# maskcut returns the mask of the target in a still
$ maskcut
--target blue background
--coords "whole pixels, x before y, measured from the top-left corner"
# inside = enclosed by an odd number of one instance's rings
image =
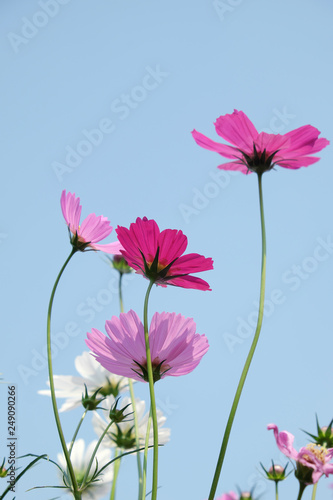
[[[218,116],[242,109],[259,129],[281,134],[308,123],[320,128],[322,136],[332,140],[332,3],[328,0],[253,0],[141,2],[58,0],[52,14],[45,14],[45,1],[3,0],[0,7],[1,95],[1,134],[2,178],[0,235],[2,268],[2,344],[1,369],[5,380],[17,386],[18,453],[48,453],[53,460],[60,449],[49,398],[36,394],[46,387],[46,311],[53,283],[70,250],[67,231],[60,209],[61,190],[66,189],[81,197],[84,217],[92,212],[107,216],[113,226],[130,224],[140,215],[155,219],[161,228],[181,228],[188,237],[188,251],[214,258],[215,269],[202,275],[212,286],[212,293],[173,288],[152,290],[150,312],[166,310],[195,318],[198,332],[207,334],[211,348],[197,369],[187,377],[166,379],[156,386],[158,405],[165,413],[172,432],[170,443],[160,451],[159,500],[207,498],[228,413],[252,337],[251,325],[258,301],[261,245],[256,176],[220,174],[221,157],[198,147],[189,133],[194,128],[217,141],[213,123]],[[266,484],[260,473],[259,461],[269,467],[271,459],[286,464],[266,426],[271,421],[296,435],[296,449],[308,443],[302,429],[315,432],[315,412],[324,426],[332,419],[332,190],[332,147],[320,152],[321,161],[295,172],[278,167],[263,177],[267,236],[267,313],[258,347],[237,413],[217,494],[237,488],[250,489],[255,482],[263,500],[273,498],[273,484]],[[54,357],[54,373],[74,376],[74,358],[85,350],[84,338],[92,326],[103,330],[105,320],[120,311],[114,290],[107,301],[101,290],[115,287],[117,276],[104,262],[101,252],[75,255],[60,284],[53,311],[53,336],[64,333],[67,323],[75,323],[81,332],[73,337],[58,335],[63,341]],[[42,463],[17,484],[17,498],[51,499],[59,490],[25,491],[34,485],[57,484],[56,472],[51,464]],[[120,469],[118,499],[136,498],[136,461],[130,456]],[[125,308],[142,312],[146,280],[135,275],[124,290]],[[1,387],[1,456],[5,455],[6,421],[6,384]],[[62,415],[64,430],[68,440],[81,414],[79,410]],[[296,498],[297,483],[291,476],[281,487],[281,498]],[[331,499],[330,480],[320,479],[317,499]],[[100,311],[82,316],[88,297],[99,299]],[[104,130],[87,146],[80,142],[100,126]],[[95,437],[88,421],[81,434],[88,442]],[[136,384],[137,395],[148,400],[148,386]],[[66,157],[72,149],[81,151],[72,164],[66,164]],[[310,487],[303,498],[310,499]],[[114,241],[115,233],[106,241]]]

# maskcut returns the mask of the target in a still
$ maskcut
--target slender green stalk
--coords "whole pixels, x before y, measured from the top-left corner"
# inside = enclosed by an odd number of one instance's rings
[[[151,500],[156,500],[157,496],[158,478],[158,428],[155,397],[153,376],[151,355],[149,343],[148,326],[148,301],[150,292],[155,281],[150,281],[146,294],[144,304],[144,327],[147,363],[147,367],[149,387],[152,419],[153,425],[153,469],[152,492]]]
[[[305,483],[301,482],[300,483],[299,493],[297,499],[297,500],[301,500],[302,496],[307,485]]]
[[[129,389],[133,412],[136,448],[138,449],[140,448],[139,437],[139,428],[136,407],[135,397],[133,385],[133,380],[130,378],[128,378]],[[141,463],[140,452],[138,451],[136,455],[137,459],[138,476],[139,480],[138,496],[138,500],[141,500],[143,479],[142,476],[142,467]],[[123,274],[119,272],[119,291],[120,313],[124,312],[123,298],[122,293],[122,278]]]
[[[275,494],[276,500],[278,500],[278,481],[275,481]]]
[[[120,465],[121,459],[119,459],[115,461],[114,466],[114,472],[112,486],[110,498],[110,500],[115,500],[116,484],[118,476]],[[115,459],[118,455],[118,449],[117,447],[115,453],[114,457]]]
[[[107,433],[109,429],[114,422],[112,418],[110,422],[107,426],[100,437],[95,447],[89,462],[88,466],[81,484],[81,488],[82,487],[86,484],[90,470],[96,454],[100,445],[100,444]]]
[[[123,274],[121,273],[119,273],[119,283],[118,287],[119,295],[120,308],[120,312],[124,312],[123,300],[122,291],[122,278]]]
[[[145,500],[146,494],[147,471],[147,466],[148,450],[149,440],[151,425],[152,418],[151,413],[151,411],[150,411],[148,420],[145,441],[144,457],[143,462],[143,477],[142,492],[142,496],[140,500]]]
[[[224,459],[234,419],[240,398],[249,369],[258,341],[262,324],[264,309],[265,283],[266,271],[266,238],[262,189],[262,174],[258,174],[259,199],[261,222],[262,246],[261,282],[260,287],[260,295],[258,319],[255,334],[240,378],[231,409],[225,430],[220,452],[208,500],[213,500],[217,487]]]
[[[316,495],[318,483],[319,482],[315,483],[313,487],[312,496],[311,500],[315,500],[316,499]]]
[[[48,368],[52,405],[58,433],[65,458],[73,489],[73,492],[75,500],[81,500],[81,494],[78,490],[78,486],[74,471],[67,448],[60,420],[56,401],[55,392],[53,372],[52,362],[51,343],[51,317],[53,302],[56,290],[61,277],[67,265],[72,257],[77,251],[73,248],[69,256],[62,267],[58,275],[52,290],[48,308],[47,323],[47,346]]]
[[[69,451],[69,455],[71,455],[72,449],[76,438],[83,421],[88,411],[86,408],[81,418],[75,431],[72,439],[70,444]]]
[[[138,418],[136,408],[135,398],[133,386],[133,380],[129,378],[128,379],[129,388],[130,392],[130,396],[132,405],[134,422],[135,437],[135,441],[136,449],[140,449],[139,435],[139,431]],[[138,497],[139,500],[141,499],[143,483],[143,475],[140,454],[139,450],[136,454],[137,460],[137,465],[139,482]]]

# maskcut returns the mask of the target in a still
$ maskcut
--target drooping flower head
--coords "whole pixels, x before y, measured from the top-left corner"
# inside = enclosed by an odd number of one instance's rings
[[[113,447],[121,448],[125,451],[129,451],[136,448],[136,444],[135,429],[132,404],[130,398],[126,397],[120,401],[120,409],[126,408],[125,413],[128,416],[122,421],[116,424],[112,424],[102,441],[101,445],[108,448]],[[139,446],[143,448],[145,441],[149,416],[149,412],[145,413],[145,401],[136,398],[135,405],[137,414],[138,426],[138,432]],[[164,445],[170,440],[170,429],[164,427],[166,419],[161,410],[157,410],[158,436],[158,441],[159,445]],[[106,421],[98,412],[94,412],[92,422],[94,430],[99,437],[102,435],[110,421]],[[113,399],[110,395],[104,403],[105,408],[109,408],[113,403]],[[149,437],[149,445],[153,445],[153,429],[151,426]]]
[[[333,448],[327,448],[314,443],[311,443],[304,447],[303,447],[297,452],[293,446],[294,436],[290,433],[286,431],[279,432],[278,427],[274,424],[269,424],[267,427],[268,430],[273,430],[277,445],[281,452],[288,457],[296,461],[297,467],[295,474],[300,481],[306,484],[316,484],[323,474],[329,477],[329,474],[333,474],[333,464],[330,463],[333,456]]]
[[[213,141],[195,130],[192,131],[193,138],[199,146],[218,153],[225,158],[233,160],[217,167],[224,170],[234,170],[246,173],[255,172],[259,174],[272,169],[276,165],[290,169],[297,169],[301,167],[310,165],[318,161],[319,157],[308,156],[320,151],[330,143],[326,138],[319,138],[320,131],[311,125],[306,125],[282,135],[278,134],[269,134],[265,132],[258,133],[254,125],[242,111],[234,110],[233,114],[227,114],[218,118],[215,123],[216,133],[232,145],[223,144]]]
[[[189,274],[213,269],[213,262],[211,258],[205,258],[204,256],[194,253],[183,255],[187,246],[187,238],[181,230],[176,230],[168,229],[161,231],[154,220],[148,220],[145,216],[143,219],[137,218],[136,222],[131,224],[129,229],[119,226],[116,230],[119,241],[124,248],[120,251],[128,263],[138,273],[143,275],[147,278],[162,286],[171,285],[202,290],[210,290],[209,284],[205,281]]]
[[[103,497],[110,492],[113,475],[113,469],[112,464],[105,468],[101,474],[94,475],[96,471],[96,464],[99,470],[111,460],[111,449],[99,448],[96,454],[95,459],[88,476],[88,483],[86,487],[82,492],[82,500],[95,500]],[[92,441],[86,449],[84,439],[77,439],[74,443],[71,455],[71,460],[73,467],[75,476],[79,487],[81,487],[91,457],[98,440]],[[65,457],[62,453],[57,456],[59,464],[64,471],[64,475],[61,475],[61,480],[67,487],[67,491],[71,492],[69,472],[68,474]],[[67,448],[70,448],[68,443]]]
[[[91,397],[99,388],[98,396],[105,396],[112,395],[116,397],[121,393],[128,389],[128,380],[124,378],[114,374],[102,367],[87,350],[75,358],[75,366],[80,376],[54,375],[55,392],[56,398],[66,398],[66,399],[59,411],[62,412],[74,409],[82,404],[82,396],[86,390]],[[41,390],[37,393],[44,395],[51,395],[50,390]]]
[[[77,250],[83,251],[88,248],[95,250],[100,250],[107,253],[114,254],[120,254],[121,245],[118,242],[106,244],[96,244],[105,238],[111,233],[113,228],[107,218],[103,216],[96,216],[94,213],[87,216],[80,225],[80,219],[82,207],[80,204],[80,198],[69,192],[66,195],[66,190],[63,190],[61,197],[61,206],[62,212],[69,230],[72,234],[71,239],[72,246]]]
[[[196,333],[196,325],[194,321],[179,314],[162,312],[154,314],[149,329],[149,342],[151,354],[154,382],[166,376],[179,376],[187,374],[194,370],[209,347],[206,336]],[[102,366],[113,373],[140,381],[148,381],[146,350],[143,325],[135,311],[131,310],[127,313],[121,313],[119,317],[113,316],[111,320],[106,322],[105,326],[108,337],[95,328],[92,332],[87,334],[88,339],[86,343]]]

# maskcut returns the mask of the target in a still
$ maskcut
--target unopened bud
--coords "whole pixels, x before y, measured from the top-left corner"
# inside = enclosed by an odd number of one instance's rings
[[[251,493],[247,491],[246,492],[242,492],[240,498],[240,500],[251,500],[252,498]]]
[[[120,274],[127,274],[132,272],[133,270],[128,264],[124,257],[121,255],[114,255],[113,259],[109,259],[113,268],[117,270]]]
[[[266,474],[267,479],[277,482],[284,480],[291,473],[287,474],[286,475],[286,470],[288,466],[288,463],[284,469],[281,465],[275,464],[272,461],[272,465],[268,471],[267,471],[261,463],[261,466]]]

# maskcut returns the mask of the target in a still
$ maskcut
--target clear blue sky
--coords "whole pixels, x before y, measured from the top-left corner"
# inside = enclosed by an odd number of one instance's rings
[[[160,451],[160,500],[180,499],[203,500],[207,497],[224,427],[237,383],[250,343],[251,327],[258,297],[261,247],[256,176],[219,175],[220,156],[197,147],[189,133],[194,128],[216,140],[213,123],[219,115],[242,109],[259,129],[281,134],[305,124],[312,124],[332,141],[332,3],[328,0],[252,0],[141,2],[57,0],[56,4],[42,0],[2,0],[0,7],[2,77],[0,81],[2,182],[0,239],[2,260],[2,352],[0,369],[6,380],[18,385],[18,453],[48,453],[53,459],[60,450],[49,399],[36,394],[46,386],[47,374],[45,358],[47,305],[54,280],[70,250],[67,231],[60,209],[60,194],[63,188],[80,195],[85,216],[92,211],[109,217],[113,226],[130,224],[138,215],[156,219],[161,228],[180,228],[189,238],[189,250],[215,259],[215,270],[204,274],[213,289],[212,293],[172,288],[153,290],[149,311],[174,311],[194,318],[199,333],[206,333],[211,348],[195,372],[185,377],[165,379],[156,386],[160,408],[165,410],[172,440]],[[235,421],[218,494],[240,487],[246,489],[256,481],[263,500],[272,498],[273,486],[262,482],[258,464],[281,459],[267,424],[273,422],[295,434],[297,448],[308,443],[300,429],[315,431],[315,412],[324,426],[332,417],[332,281],[333,259],[332,145],[321,152],[321,162],[295,172],[279,168],[263,176],[267,231],[267,318]],[[106,319],[119,312],[116,296],[89,320],[80,313],[88,298],[111,286],[116,278],[98,253],[76,254],[61,282],[54,306],[53,335],[63,332],[68,322],[74,322],[80,330],[54,357],[55,374],[75,374],[73,359],[85,349],[84,339],[91,326],[102,329]],[[34,484],[57,484],[54,467],[46,463],[35,468],[18,486],[18,498],[50,499],[56,496],[56,491],[24,492]],[[124,290],[125,307],[141,314],[146,281],[137,275]],[[135,474],[135,460],[130,457],[120,468],[119,500],[134,499],[135,486],[127,482],[126,474]],[[80,410],[63,415],[65,433],[69,438],[80,416]],[[280,487],[286,498],[296,498],[296,482],[292,478]],[[1,437],[6,431],[5,386],[1,387]],[[327,485],[333,480],[320,480],[318,498],[328,500],[333,496]],[[139,396],[148,399],[148,388],[142,384],[137,390]],[[82,435],[87,440],[95,438],[87,423]],[[6,453],[2,441],[0,457]]]

